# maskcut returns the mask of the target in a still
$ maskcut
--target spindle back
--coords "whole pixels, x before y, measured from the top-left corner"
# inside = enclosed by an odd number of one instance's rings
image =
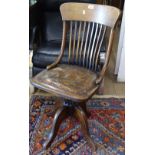
[[[69,2],[71,3],[65,3],[61,5],[60,9],[63,22],[63,36],[61,50],[63,54],[65,46],[68,46],[68,63],[70,64],[74,64],[82,66],[94,71],[98,70],[99,61],[99,57],[102,44],[105,38],[105,35],[108,28],[110,28],[110,32],[109,36],[105,62],[105,65],[109,60],[109,54],[111,49],[112,43],[113,34],[113,30],[115,27],[117,21],[120,14],[120,12],[117,8],[105,5],[90,4],[84,3],[75,3]],[[66,43],[67,34],[69,39]]]

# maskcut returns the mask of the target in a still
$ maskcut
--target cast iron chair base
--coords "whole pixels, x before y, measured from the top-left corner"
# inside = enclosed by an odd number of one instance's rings
[[[80,122],[81,126],[81,128],[86,139],[88,143],[94,152],[96,151],[96,146],[94,142],[93,141],[90,136],[88,127],[87,116],[89,116],[89,114],[86,109],[86,103],[84,103],[78,104],[71,101],[65,101],[63,104],[63,106],[57,108],[56,111],[53,121],[53,125],[51,133],[49,135],[49,140],[44,143],[43,147],[44,149],[48,149],[50,147],[56,136],[60,125],[61,123],[68,115],[73,116]]]

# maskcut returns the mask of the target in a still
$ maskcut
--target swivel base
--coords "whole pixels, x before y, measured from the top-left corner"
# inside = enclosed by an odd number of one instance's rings
[[[95,150],[96,152],[96,146],[94,142],[93,141],[90,136],[88,127],[87,116],[91,115],[87,112],[86,105],[86,103],[75,103],[71,101],[66,101],[62,104],[64,105],[57,108],[54,116],[52,129],[49,135],[49,140],[44,143],[43,147],[44,149],[48,149],[50,147],[56,136],[60,125],[63,120],[68,116],[72,116],[74,117],[80,122],[82,131],[88,143],[94,152]]]

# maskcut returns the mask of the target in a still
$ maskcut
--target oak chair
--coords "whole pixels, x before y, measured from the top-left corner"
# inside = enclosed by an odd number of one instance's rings
[[[49,140],[45,143],[43,147],[48,148],[51,144],[56,136],[60,123],[65,117],[69,115],[73,116],[78,119],[81,124],[81,128],[88,142],[91,146],[91,147],[95,152],[96,147],[89,134],[88,127],[87,116],[89,115],[86,108],[86,103],[98,89],[104,77],[106,71],[110,56],[114,34],[115,27],[120,14],[120,10],[114,7],[103,5],[80,3],[63,3],[60,8],[61,13],[63,22],[63,32],[61,48],[60,54],[56,61],[34,77],[33,76],[32,83],[34,86],[43,90],[50,93],[54,93],[64,99],[63,105],[57,108],[56,112],[54,117],[52,130],[49,136]],[[99,54],[105,35],[108,36],[108,43],[106,52],[105,61],[103,67],[100,72],[99,63]],[[68,64],[59,64],[62,58],[66,47],[68,48]],[[66,35],[69,35],[69,39],[70,40],[66,41]],[[107,30],[110,32],[106,34]]]

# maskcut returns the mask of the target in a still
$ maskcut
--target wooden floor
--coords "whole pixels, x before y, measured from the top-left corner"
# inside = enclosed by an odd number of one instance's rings
[[[116,81],[116,76],[113,75],[113,73],[108,73],[105,78],[104,85],[104,93],[103,95],[119,96],[125,96],[125,83],[119,82]]]
[[[121,96],[125,96],[125,83],[123,82],[117,82],[117,76],[115,75],[114,74],[115,67],[116,61],[117,50],[119,37],[119,27],[118,27],[115,35],[113,47],[110,60],[107,72],[106,73],[104,84],[104,95],[108,95]]]
[[[100,95],[115,96],[119,96],[124,97],[125,95],[125,83],[117,82],[117,78],[115,74],[114,76],[114,73],[116,61],[117,48],[118,44],[119,32],[119,28],[117,28],[116,35],[115,35],[113,47],[110,60],[107,72],[106,71],[106,75],[104,81],[104,90],[103,94]],[[39,93],[43,91],[38,91],[33,94],[40,92]]]

